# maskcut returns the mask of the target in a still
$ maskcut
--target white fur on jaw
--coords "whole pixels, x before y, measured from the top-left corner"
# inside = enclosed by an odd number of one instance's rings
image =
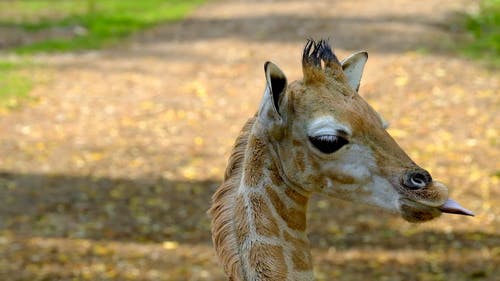
[[[371,176],[374,170],[377,170],[375,158],[373,156],[371,150],[366,147],[359,144],[354,143],[346,145],[348,149],[336,151],[332,156],[334,158],[323,165],[325,169],[324,173],[336,173],[342,175],[348,175],[356,179],[356,182],[361,183],[366,182]]]
[[[399,200],[400,196],[388,180],[381,176],[375,160],[370,149],[358,144],[352,144],[348,150],[338,152],[338,158],[325,164],[323,173],[327,175],[327,186],[323,192],[331,196],[356,202],[362,202],[370,205],[377,206],[390,211],[398,211],[399,207]],[[343,183],[334,180],[335,176],[348,176],[354,179],[353,183]],[[332,175],[332,178],[328,178],[328,174]]]
[[[365,202],[375,206],[381,207],[389,211],[398,212],[400,207],[399,200],[401,196],[394,188],[390,182],[386,179],[380,176],[374,176],[371,182],[367,187],[372,190],[374,190],[373,196],[370,199],[372,200]]]

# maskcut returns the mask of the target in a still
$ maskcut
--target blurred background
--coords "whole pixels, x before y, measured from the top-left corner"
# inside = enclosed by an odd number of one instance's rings
[[[212,248],[207,214],[212,194],[220,183],[231,146],[244,122],[256,111],[264,86],[263,64],[267,59],[279,64],[291,81],[301,78],[300,56],[306,38],[329,38],[340,59],[357,50],[367,50],[370,55],[360,92],[391,124],[389,131],[413,159],[450,187],[452,197],[477,214],[473,217],[447,215],[426,224],[409,224],[398,217],[373,208],[318,196],[310,203],[309,228],[317,280],[500,280],[500,247],[500,0],[430,0],[272,1],[186,0],[1,0],[0,5],[0,280],[224,280]]]

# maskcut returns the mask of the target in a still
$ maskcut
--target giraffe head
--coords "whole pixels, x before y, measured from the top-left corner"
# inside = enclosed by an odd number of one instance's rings
[[[265,65],[265,72],[267,83],[257,118],[260,131],[267,135],[281,173],[287,184],[307,192],[319,192],[331,196],[356,202],[373,205],[398,213],[407,221],[418,222],[430,220],[438,216],[443,212],[470,215],[473,214],[448,197],[448,190],[445,185],[432,179],[431,175],[413,161],[409,157],[386,131],[386,123],[381,117],[357,92],[367,56],[366,52],[355,53],[341,62],[337,58],[326,41],[315,42],[309,39],[304,49],[302,61],[303,69],[303,79],[289,84],[283,72],[274,64],[268,61]]]

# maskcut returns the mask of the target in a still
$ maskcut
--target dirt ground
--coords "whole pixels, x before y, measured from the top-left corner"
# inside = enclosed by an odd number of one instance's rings
[[[459,57],[452,50],[461,34],[456,15],[474,8],[474,4],[464,0],[300,1],[216,1],[205,4],[181,22],[157,27],[137,35],[121,45],[111,49],[81,53],[36,56],[35,60],[48,67],[35,70],[32,75],[41,81],[31,93],[37,100],[20,109],[0,114],[0,280],[224,280],[211,247],[207,210],[211,195],[220,182],[231,145],[244,122],[257,108],[264,86],[263,63],[271,59],[284,70],[290,81],[301,78],[300,54],[306,38],[329,38],[340,58],[358,50],[367,50],[370,56],[360,92],[391,124],[390,132],[414,160],[451,187],[451,196],[478,215],[474,218],[445,215],[433,222],[415,225],[377,209],[317,196],[311,203],[309,229],[317,279],[323,280],[498,280],[500,259],[500,74],[475,62]]]

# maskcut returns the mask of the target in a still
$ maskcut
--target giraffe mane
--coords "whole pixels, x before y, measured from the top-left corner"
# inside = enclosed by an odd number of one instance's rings
[[[242,172],[242,166],[250,132],[256,118],[255,116],[247,121],[235,142],[225,173],[223,182],[212,197],[212,206],[209,211],[209,214],[212,218],[212,237],[215,250],[222,264],[227,275],[230,276],[230,280],[238,280],[242,274],[242,268],[239,259],[239,254],[235,235],[234,216],[234,211],[235,193],[241,180]]]

